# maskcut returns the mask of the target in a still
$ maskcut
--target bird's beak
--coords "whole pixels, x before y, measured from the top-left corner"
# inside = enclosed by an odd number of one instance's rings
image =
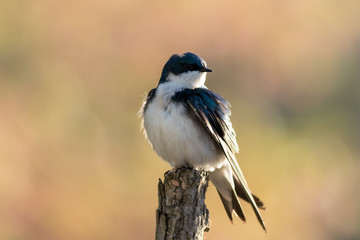
[[[212,72],[212,70],[208,68],[204,67],[201,69],[200,68],[200,72]]]

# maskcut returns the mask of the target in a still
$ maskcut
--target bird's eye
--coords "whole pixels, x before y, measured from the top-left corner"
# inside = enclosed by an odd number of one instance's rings
[[[198,65],[195,63],[191,64],[184,64],[184,68],[188,71],[200,70],[198,69],[200,69]]]
[[[199,66],[198,65],[194,63],[195,64],[191,64],[191,70],[199,70]]]
[[[189,64],[184,64],[184,68],[187,70],[191,70],[191,65]]]

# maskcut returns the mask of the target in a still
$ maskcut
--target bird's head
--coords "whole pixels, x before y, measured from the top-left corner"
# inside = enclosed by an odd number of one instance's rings
[[[205,81],[207,71],[208,73],[213,71],[207,67],[206,62],[202,58],[195,54],[190,52],[188,52],[180,55],[176,54],[172,55],[165,65],[163,69],[159,84],[167,82],[172,82],[177,83],[186,87],[194,88],[203,86]]]

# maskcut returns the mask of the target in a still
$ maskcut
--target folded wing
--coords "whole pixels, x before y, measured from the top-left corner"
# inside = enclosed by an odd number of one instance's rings
[[[184,103],[190,114],[192,114],[204,127],[209,133],[221,149],[226,157],[235,175],[234,177],[236,190],[237,194],[242,198],[248,201],[251,205],[256,215],[258,220],[264,229],[267,230],[258,209],[257,204],[259,204],[259,207],[263,208],[263,204],[256,196],[256,201],[250,191],[246,181],[238,164],[234,155],[239,149],[236,140],[236,136],[231,124],[229,116],[231,115],[230,104],[223,98],[217,94],[205,88],[197,88],[195,89],[185,89],[175,94],[174,99]]]

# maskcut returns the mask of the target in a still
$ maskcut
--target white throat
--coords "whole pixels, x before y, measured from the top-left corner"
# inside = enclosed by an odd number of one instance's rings
[[[203,87],[206,79],[206,72],[190,71],[188,72],[182,73],[178,75],[177,75],[170,73],[167,78],[169,82],[177,83],[178,84],[185,88],[196,88]]]

